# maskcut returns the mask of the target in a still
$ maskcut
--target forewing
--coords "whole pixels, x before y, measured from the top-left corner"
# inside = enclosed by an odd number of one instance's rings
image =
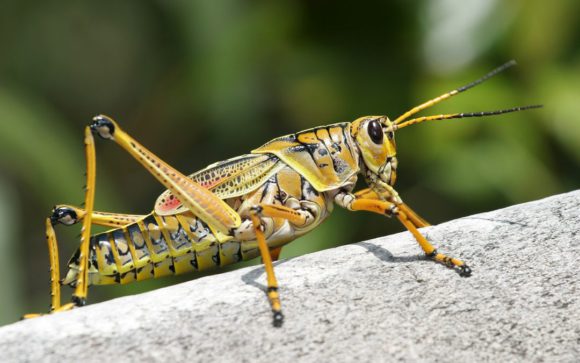
[[[189,176],[193,180],[197,183],[210,190],[221,199],[225,199],[239,196],[253,191],[284,166],[275,155],[267,154],[248,154],[242,156],[215,163]],[[170,191],[167,190],[159,196],[155,204],[155,212],[159,215],[171,215],[180,213],[187,210]]]

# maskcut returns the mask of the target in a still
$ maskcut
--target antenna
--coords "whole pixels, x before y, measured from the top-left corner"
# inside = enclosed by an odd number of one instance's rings
[[[423,110],[433,106],[439,103],[444,100],[463,92],[480,84],[492,77],[505,70],[517,64],[515,60],[510,60],[510,61],[502,65],[488,73],[482,77],[468,84],[446,93],[411,109],[403,114],[393,121],[394,125],[398,124],[407,119],[411,116]],[[471,117],[469,116],[463,116],[466,117]]]
[[[541,105],[529,105],[527,106],[523,106],[500,110],[466,113],[442,114],[441,115],[427,116],[411,119],[397,125],[397,124],[394,125],[394,129],[399,129],[415,124],[428,121],[451,119],[459,118],[476,117],[482,117],[502,114],[521,111],[544,107]]]

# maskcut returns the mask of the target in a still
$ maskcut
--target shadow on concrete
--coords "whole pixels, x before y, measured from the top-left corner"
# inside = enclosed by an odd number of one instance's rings
[[[397,256],[393,255],[390,251],[382,247],[372,243],[368,242],[360,242],[355,245],[359,246],[364,247],[367,251],[371,253],[380,260],[385,262],[394,263],[402,263],[420,261],[427,260],[426,255],[422,253],[417,255],[409,256]]]
[[[411,256],[395,256],[388,250],[375,244],[368,242],[360,242],[353,245],[363,247],[381,261],[392,263],[404,263],[428,260],[428,258],[422,253]],[[261,290],[265,293],[267,293],[267,285],[257,282],[258,277],[259,278],[266,273],[263,265],[260,265],[240,277],[245,284],[253,286]],[[291,259],[284,259],[274,263],[274,266],[278,266],[290,260]]]

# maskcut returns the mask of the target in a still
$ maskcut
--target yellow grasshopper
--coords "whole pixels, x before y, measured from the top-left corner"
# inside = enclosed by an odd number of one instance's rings
[[[244,155],[213,164],[189,176],[184,175],[156,156],[122,130],[117,123],[107,116],[96,116],[91,124],[85,128],[85,147],[87,167],[87,184],[84,209],[67,205],[57,205],[45,222],[51,269],[51,312],[64,311],[86,303],[88,285],[121,284],[169,275],[203,270],[261,256],[267,276],[267,294],[272,308],[274,326],[281,326],[283,319],[277,283],[272,262],[277,259],[283,246],[316,227],[329,216],[335,204],[352,211],[367,211],[397,218],[412,234],[428,257],[457,271],[460,276],[469,276],[472,270],[462,261],[439,252],[417,229],[430,225],[404,204],[394,187],[397,167],[395,132],[410,125],[426,121],[494,115],[538,107],[528,106],[488,112],[447,114],[408,119],[413,115],[484,81],[516,63],[510,61],[476,81],[421,104],[392,121],[387,116],[364,116],[353,121],[318,127],[277,138]],[[131,155],[168,189],[156,200],[153,211],[147,215],[129,215],[94,211],[95,175],[95,154],[93,134],[115,142]],[[53,226],[59,224],[71,225],[83,221],[80,246],[69,262],[69,270],[64,279],[60,280],[58,248]],[[71,302],[61,306],[60,285],[75,287]],[[359,174],[364,175],[368,188],[352,193]],[[113,227],[109,231],[90,236],[92,224]]]

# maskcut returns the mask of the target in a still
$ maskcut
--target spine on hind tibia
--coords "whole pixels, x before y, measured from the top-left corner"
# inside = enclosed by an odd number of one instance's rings
[[[217,238],[204,222],[187,212],[182,214],[169,216],[160,216],[153,213],[132,224],[92,236],[90,242],[89,267],[89,285],[122,284],[170,275],[175,275],[193,271],[200,271],[237,262],[243,259],[253,258],[258,253],[251,250],[242,251],[243,245],[237,241],[218,242]],[[78,249],[69,262],[69,271],[62,283],[74,286],[78,276]]]

